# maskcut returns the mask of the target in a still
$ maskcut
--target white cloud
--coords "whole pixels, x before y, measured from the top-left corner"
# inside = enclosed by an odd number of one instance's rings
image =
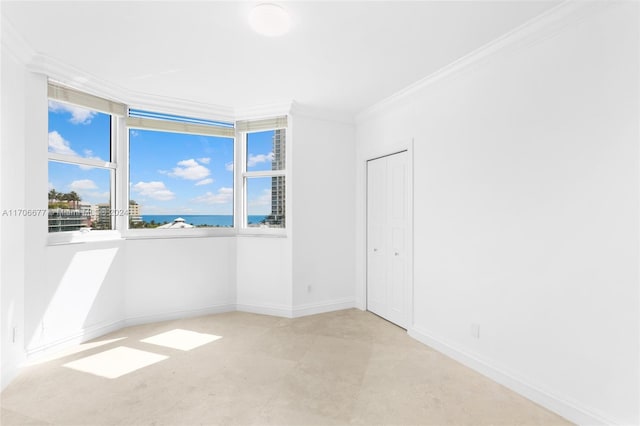
[[[54,189],[54,187],[53,183],[49,181],[48,184],[48,190],[50,190]]]
[[[54,153],[72,156],[81,156],[71,148],[71,143],[65,139],[56,131],[53,131],[48,133],[48,143],[49,151]],[[88,149],[83,150],[84,158],[86,158],[100,161],[104,161],[99,157],[94,155],[92,150]],[[93,168],[92,166],[80,165],[79,164],[79,168],[83,170],[89,170]]]
[[[225,164],[225,167],[227,171],[233,172],[234,168],[234,163],[232,162],[230,162]]]
[[[137,137],[139,134],[140,133],[136,130],[132,129],[130,129],[130,137]]]
[[[89,149],[85,149],[84,151],[83,149],[84,157],[89,159],[101,161],[106,161],[97,156],[93,155],[93,151]],[[95,167],[84,165],[79,165],[78,167],[83,170],[90,170],[94,168]]]
[[[273,161],[274,157],[274,156],[273,152],[271,152],[267,154],[262,154],[254,155],[250,154],[247,161],[247,166],[249,167],[253,167],[258,164],[260,163]]]
[[[199,162],[203,164],[209,164],[211,160],[209,157],[202,157],[204,158],[199,158],[198,161]]]
[[[162,201],[166,201],[171,200],[175,198],[175,194],[167,188],[165,187],[164,183],[159,181],[143,182],[142,181],[137,183],[132,187],[133,191],[139,194],[144,197],[148,197],[157,200]]]
[[[94,155],[92,150],[88,149],[84,149],[86,150],[83,150],[84,156],[86,158],[101,161],[105,161],[99,157]]]
[[[57,131],[53,131],[48,133],[48,143],[49,151],[55,153],[73,156],[79,156],[71,147],[70,141],[65,140]]]
[[[108,201],[110,196],[110,192],[109,191],[101,192],[92,191],[82,195],[97,199],[102,199],[104,203]]]
[[[96,189],[98,188],[94,181],[93,181],[89,179],[82,179],[80,180],[76,180],[72,181],[69,185],[69,188],[74,191],[80,191],[92,189]]]
[[[189,159],[178,162],[177,165],[169,175],[173,177],[177,177],[189,180],[201,180],[210,175],[210,170],[203,166],[193,159]]]
[[[71,118],[69,121],[74,124],[89,124],[94,116],[96,115],[96,112],[78,106],[67,104],[62,103],[54,101],[49,101],[49,111],[54,112],[67,112],[71,114]]]
[[[224,204],[232,202],[233,198],[233,189],[231,188],[223,187],[218,189],[217,193],[208,192],[203,195],[196,197],[192,201],[197,203],[216,204]]]
[[[210,178],[207,178],[197,182],[195,185],[197,186],[206,185],[210,184],[214,182],[214,179]]]

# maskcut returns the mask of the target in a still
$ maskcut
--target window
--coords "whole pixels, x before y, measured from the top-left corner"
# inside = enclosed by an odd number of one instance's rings
[[[105,230],[113,229],[113,189],[116,167],[112,140],[116,124],[113,119],[113,113],[123,113],[125,106],[51,83],[48,88],[49,99],[48,110],[48,226],[49,232],[75,231],[84,229]]]
[[[237,122],[238,130],[243,132],[245,142],[243,179],[244,201],[244,214],[243,221],[246,228],[286,228],[286,187],[285,183],[286,165],[286,116],[273,119],[249,122]]]
[[[48,114],[48,229],[51,234],[49,241],[54,243],[88,239],[83,232],[63,233],[67,231],[100,230],[128,230],[127,235],[135,237],[182,236],[209,235],[208,229],[217,235],[230,235],[236,227],[251,231],[281,234],[286,226],[286,154],[287,116],[231,123],[128,108],[123,105],[50,82],[48,88],[49,103]],[[95,235],[97,239],[110,238],[112,234],[104,232]],[[236,137],[241,141],[237,146]]]
[[[233,171],[235,130],[232,124],[137,110],[130,110],[128,122],[129,132],[129,229],[229,228],[234,226],[234,175]]]

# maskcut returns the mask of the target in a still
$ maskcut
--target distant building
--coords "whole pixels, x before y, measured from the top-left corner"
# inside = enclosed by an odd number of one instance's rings
[[[93,229],[102,230],[108,230],[112,229],[111,218],[111,203],[101,203],[97,205],[97,215],[96,219],[93,223]]]
[[[75,231],[89,226],[91,219],[91,214],[89,209],[83,208],[85,206],[79,206],[79,208],[49,208],[48,213],[48,228],[49,232],[54,232]]]
[[[265,222],[271,226],[280,227],[285,227],[285,180],[284,176],[277,176],[272,178],[271,214],[266,218]],[[272,163],[272,170],[283,170],[285,167],[285,150],[286,146],[285,135],[285,129],[279,129],[274,131],[272,150],[274,155]]]
[[[91,205],[90,208],[90,212],[91,222],[92,224],[96,222],[98,219],[98,206],[96,205]]]
[[[133,203],[130,202],[129,207],[129,218],[130,224],[142,223],[141,209],[141,206],[135,202]]]

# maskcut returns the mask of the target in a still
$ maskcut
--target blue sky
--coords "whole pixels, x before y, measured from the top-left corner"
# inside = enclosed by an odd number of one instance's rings
[[[227,138],[130,129],[130,198],[135,200],[141,205],[142,215],[149,214],[218,214],[233,215],[233,139]],[[49,151],[58,153],[108,161],[110,126],[108,115],[61,103],[49,101]],[[49,161],[49,188],[55,188],[59,193],[74,190],[82,197],[83,202],[92,203],[107,202],[109,198],[109,171]],[[273,131],[251,133],[248,145],[248,171],[271,170]],[[252,179],[248,188],[249,214],[270,214],[271,198],[271,178]]]
[[[66,104],[49,101],[49,132],[48,137],[49,151],[62,154],[110,161],[110,116],[85,109]],[[49,188],[64,193],[75,191],[81,196],[83,202],[94,204],[109,202],[110,184],[110,174],[109,170],[49,161]]]

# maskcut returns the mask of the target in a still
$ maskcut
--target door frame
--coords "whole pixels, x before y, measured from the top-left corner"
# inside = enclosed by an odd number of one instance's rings
[[[407,227],[406,231],[407,251],[407,285],[406,292],[407,332],[413,328],[414,320],[414,218],[413,209],[414,211],[414,162],[413,147],[414,141],[411,139],[396,144],[391,148],[383,152],[370,154],[362,162],[362,169],[364,186],[361,190],[363,195],[363,209],[362,224],[363,239],[361,247],[364,262],[363,281],[360,290],[360,298],[363,302],[361,309],[368,310],[368,243],[368,162],[374,160],[405,152],[407,155]]]

